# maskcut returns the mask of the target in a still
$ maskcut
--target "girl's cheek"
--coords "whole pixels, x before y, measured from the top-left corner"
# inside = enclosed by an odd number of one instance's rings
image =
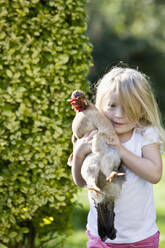
[[[104,114],[107,118],[111,120],[112,118],[112,113],[108,112],[110,111],[105,111]]]
[[[109,116],[107,112],[108,111],[104,111],[104,115],[108,118],[109,118]]]

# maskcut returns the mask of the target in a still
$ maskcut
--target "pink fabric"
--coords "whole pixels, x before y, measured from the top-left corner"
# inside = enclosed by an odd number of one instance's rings
[[[138,242],[126,244],[111,244],[106,242],[102,242],[99,238],[91,234],[90,231],[86,230],[88,231],[86,232],[88,236],[87,248],[158,248],[159,246],[159,237],[160,235],[159,230],[157,233],[146,239]]]

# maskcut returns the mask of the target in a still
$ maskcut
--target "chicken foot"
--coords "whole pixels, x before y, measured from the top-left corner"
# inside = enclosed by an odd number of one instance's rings
[[[110,182],[112,182],[113,178],[117,176],[123,176],[126,174],[124,173],[119,173],[115,171],[112,171],[109,177],[108,176],[106,180]]]
[[[93,186],[88,187],[88,190],[94,190],[98,195],[98,193],[101,194],[101,190],[95,185]]]

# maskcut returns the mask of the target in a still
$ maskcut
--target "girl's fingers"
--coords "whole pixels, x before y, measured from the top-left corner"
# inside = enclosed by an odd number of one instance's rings
[[[90,133],[86,133],[83,137],[83,138],[87,138],[89,134]]]
[[[113,143],[109,141],[105,142],[108,144],[106,145],[112,145]]]
[[[110,145],[114,143],[114,138],[110,138],[107,140],[107,144]]]
[[[89,133],[87,137],[87,141],[90,141],[93,137],[98,131],[99,130],[93,130],[93,131]]]

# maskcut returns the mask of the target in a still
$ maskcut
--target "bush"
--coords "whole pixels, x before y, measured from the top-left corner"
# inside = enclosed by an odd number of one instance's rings
[[[0,0],[1,9],[0,16],[0,105],[1,118],[0,125],[0,213],[0,240],[4,247],[29,247],[47,247],[47,240],[53,239],[60,244],[61,237],[69,230],[69,218],[74,203],[72,198],[77,189],[73,184],[70,171],[66,164],[67,158],[71,149],[71,120],[74,114],[66,100],[74,89],[79,88],[88,91],[88,85],[86,79],[91,61],[91,46],[85,34],[86,27],[85,12],[84,8],[85,0]]]

